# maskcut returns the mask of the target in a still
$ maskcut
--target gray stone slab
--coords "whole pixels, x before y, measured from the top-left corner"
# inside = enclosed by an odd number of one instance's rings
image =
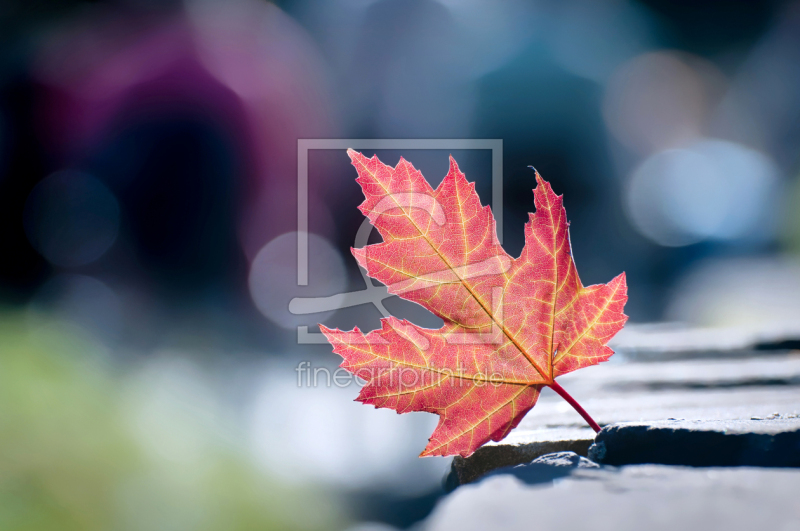
[[[457,456],[452,460],[451,471],[446,481],[446,489],[451,490],[457,486],[472,482],[489,472],[501,468],[530,462],[539,457],[550,453],[569,451],[581,456],[586,456],[595,436],[594,431],[587,427],[579,428],[542,429],[529,431],[515,431],[502,441],[490,443],[480,448],[471,456],[467,458]]]
[[[667,362],[639,363],[615,363],[611,361],[570,373],[559,378],[559,383],[566,387],[588,391],[596,390],[634,392],[641,391],[677,389],[675,390],[726,388],[781,385],[792,386],[800,386],[800,354],[785,354],[759,358],[737,359],[702,359]]]
[[[644,392],[640,393],[607,393],[589,394],[569,391],[601,426],[618,422],[626,422],[677,419],[702,420],[708,419],[729,420],[745,420],[755,417],[768,417],[774,414],[787,415],[800,413],[800,389],[792,387],[756,387],[736,390],[701,390]],[[541,428],[574,427],[586,426],[585,421],[562,399],[546,388],[541,394],[546,395],[522,421],[516,430],[523,431],[533,431]]]
[[[661,361],[665,360],[730,357],[737,358],[759,356],[767,352],[782,352],[800,349],[800,324],[784,325],[774,328],[748,328],[744,327],[726,328],[704,328],[692,327],[675,323],[654,323],[652,324],[628,324],[611,340],[610,345],[621,357],[631,361]]]
[[[786,415],[800,412],[800,355],[783,355],[743,360],[698,360],[655,363],[605,363],[577,371],[559,378],[559,382],[601,425],[618,422],[660,420],[671,418],[735,420],[769,416],[774,413]],[[544,427],[585,426],[583,419],[562,399],[545,387],[537,405],[518,426],[518,431],[529,431]]]
[[[790,416],[800,412],[800,386],[792,384],[800,380],[800,355],[785,355],[759,359],[692,360],[661,363],[601,364],[559,378],[559,382],[578,400],[602,426],[623,422],[648,422],[669,419],[749,421],[753,417],[767,418],[776,415]],[[529,462],[540,455],[558,451],[572,451],[585,456],[595,434],[580,416],[560,397],[546,388],[536,406],[504,441],[487,444],[468,459],[454,458],[448,481],[449,487],[470,482],[497,468]]]
[[[570,451],[563,451],[540,456],[529,463],[498,469],[487,474],[484,478],[496,475],[510,474],[528,484],[536,484],[552,482],[556,479],[570,475],[579,468],[597,468],[601,466],[587,458]]]
[[[683,421],[673,420],[644,423],[624,423],[605,427],[597,436],[589,451],[589,458],[597,462],[615,465],[638,464],[642,463],[699,466],[737,466],[800,467],[800,417],[779,418],[772,419]]]
[[[545,482],[529,484],[512,475],[500,475],[489,477],[477,483],[461,487],[441,501],[420,528],[429,531],[481,531],[489,529],[555,531],[627,531],[658,530],[704,531],[722,529],[729,531],[768,529],[772,531],[795,531],[800,528],[800,506],[797,502],[797,494],[800,490],[800,471],[788,469],[727,468],[690,468],[653,465],[641,465],[618,468],[606,467],[599,469],[574,468],[570,474]]]

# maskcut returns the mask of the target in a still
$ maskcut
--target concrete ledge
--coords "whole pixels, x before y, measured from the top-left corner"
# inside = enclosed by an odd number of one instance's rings
[[[625,467],[573,468],[560,467],[568,472],[551,481],[529,483],[510,474],[492,476],[458,489],[441,500],[429,518],[419,526],[427,531],[482,531],[488,529],[523,530],[664,531],[715,530],[738,531],[767,530],[784,531],[800,529],[800,506],[797,502],[797,494],[800,490],[800,471],[795,469],[755,468],[692,468],[655,465],[634,465]]]
[[[450,472],[445,480],[445,489],[451,490],[460,485],[472,482],[490,472],[500,468],[529,463],[540,456],[553,453],[568,451],[584,457],[588,455],[588,450],[594,439],[594,432],[588,428],[564,428],[523,431],[515,431],[500,443],[490,443],[480,448],[471,456],[467,458],[456,456],[452,463]]]

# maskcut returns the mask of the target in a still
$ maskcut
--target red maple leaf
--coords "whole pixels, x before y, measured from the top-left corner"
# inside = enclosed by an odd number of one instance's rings
[[[356,400],[382,408],[391,408],[400,413],[422,410],[440,415],[440,420],[421,456],[459,454],[466,457],[490,440],[501,441],[535,404],[543,386],[549,386],[567,400],[597,432],[600,428],[555,380],[560,375],[607,360],[614,353],[606,344],[628,320],[623,312],[627,290],[624,272],[607,284],[583,287],[573,262],[565,210],[549,184],[536,173],[537,185],[534,194],[536,211],[525,226],[525,246],[519,258],[509,257],[497,240],[494,218],[488,206],[482,206],[472,183],[468,182],[451,156],[449,173],[434,191],[419,171],[402,158],[395,168],[348,149],[366,199],[359,207],[381,234],[384,242],[352,250],[360,266],[397,296],[420,304],[445,321],[439,330],[426,329],[393,317],[382,319],[382,329],[363,334],[358,328],[348,332],[320,327],[337,353],[343,357],[342,367],[367,382]]]

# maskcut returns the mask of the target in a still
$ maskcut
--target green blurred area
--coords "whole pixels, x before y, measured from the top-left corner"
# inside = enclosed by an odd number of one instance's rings
[[[781,232],[782,242],[790,253],[800,256],[800,177],[792,183],[783,199],[786,203],[782,206],[785,213],[783,226]]]
[[[70,530],[158,530],[332,529],[343,525],[332,501],[322,494],[287,486],[271,479],[253,464],[235,436],[227,436],[201,404],[192,403],[192,396],[170,391],[170,380],[159,379],[160,369],[151,370],[149,376],[115,368],[97,345],[70,330],[44,322],[34,327],[26,318],[0,313],[0,529],[7,531]]]

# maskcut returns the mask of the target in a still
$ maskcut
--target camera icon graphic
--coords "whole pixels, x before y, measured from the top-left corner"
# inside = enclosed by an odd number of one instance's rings
[[[298,168],[297,183],[298,189],[297,250],[297,286],[307,286],[309,282],[308,203],[308,155],[310,150],[320,149],[331,150],[339,149],[374,150],[491,150],[491,207],[495,217],[498,239],[502,244],[503,236],[503,139],[298,139]],[[364,269],[359,268],[365,284],[365,289],[321,297],[294,297],[289,304],[289,312],[296,315],[307,315],[367,304],[373,304],[384,318],[390,316],[383,303],[386,298],[393,296],[385,285],[375,285]],[[310,332],[307,325],[297,326],[297,344],[326,344],[327,340],[321,332]],[[366,217],[355,235],[353,247],[360,248],[366,246],[373,227]]]

